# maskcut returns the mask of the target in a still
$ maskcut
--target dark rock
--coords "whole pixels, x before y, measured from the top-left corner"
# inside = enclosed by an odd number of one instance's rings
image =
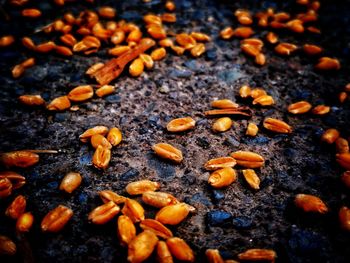
[[[119,95],[115,94],[114,95],[110,95],[105,97],[104,100],[105,100],[110,103],[120,103],[121,101],[121,97]]]
[[[208,149],[210,146],[210,144],[207,138],[205,137],[200,137],[196,139],[196,144],[202,148],[204,149]]]
[[[172,179],[175,175],[175,169],[174,164],[171,163],[166,161],[166,160],[161,159],[153,154],[154,153],[151,153],[147,155],[148,163],[150,167],[156,170],[158,176],[163,179],[166,180],[172,180]]]
[[[219,71],[217,74],[218,79],[227,83],[230,84],[234,83],[237,80],[243,77],[243,75],[239,69],[235,68],[234,68],[230,70]]]
[[[252,219],[247,217],[241,216],[243,217],[237,217],[233,218],[232,222],[233,226],[237,229],[248,229],[252,227],[253,223]]]
[[[195,205],[199,203],[205,205],[205,206],[209,206],[212,205],[212,204],[208,198],[201,193],[197,193],[193,195],[193,196],[185,198],[185,202],[191,205]]]
[[[188,78],[192,76],[192,72],[190,70],[184,69],[172,69],[169,74],[169,77],[174,79],[181,78]]]
[[[207,214],[207,224],[210,226],[219,226],[223,227],[229,224],[230,224],[231,219],[232,217],[230,213],[223,211],[219,210],[215,210],[208,213]]]
[[[221,190],[213,190],[212,193],[213,199],[217,202],[225,198],[225,195],[223,191]]]
[[[130,168],[129,170],[120,175],[120,179],[124,181],[126,181],[135,180],[139,175],[139,171],[133,168]]]

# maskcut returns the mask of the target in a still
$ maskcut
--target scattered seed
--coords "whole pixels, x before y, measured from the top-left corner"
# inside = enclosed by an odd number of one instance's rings
[[[258,128],[256,124],[252,123],[248,123],[247,129],[246,131],[246,135],[252,136],[256,136],[258,132]]]
[[[184,203],[176,203],[178,204],[169,205],[164,207],[160,209],[156,215],[155,219],[163,224],[176,225],[182,222],[188,215],[190,211],[189,205],[188,205]]]
[[[143,62],[144,66],[149,70],[153,68],[154,64],[154,62],[151,56],[147,54],[140,54],[139,57]]]
[[[75,102],[79,102],[87,100],[93,97],[94,92],[92,87],[89,85],[85,85],[83,86],[79,86],[71,90],[68,94],[68,99]]]
[[[278,41],[278,36],[273,32],[269,32],[266,36],[266,40],[271,44],[276,44]]]
[[[276,258],[276,254],[275,251],[267,249],[249,249],[244,252],[237,255],[239,260],[248,261],[265,261],[274,262]]]
[[[162,59],[166,56],[166,52],[165,48],[161,47],[161,48],[156,49],[152,51],[151,56],[151,57],[154,61],[158,61]]]
[[[312,113],[316,115],[324,115],[330,112],[330,107],[325,105],[319,105],[315,106],[312,110]]]
[[[0,172],[0,179],[4,179],[5,178],[9,179],[12,185],[12,189],[14,190],[19,188],[23,186],[26,182],[26,178],[20,175],[19,174],[12,171],[4,171]]]
[[[114,93],[115,89],[115,87],[111,85],[103,85],[102,87],[98,88],[95,92],[95,94],[99,97],[103,97],[111,94]]]
[[[218,119],[213,123],[212,130],[215,132],[224,132],[230,129],[233,123],[231,119],[228,117],[223,117]]]
[[[61,182],[59,189],[68,193],[71,193],[80,186],[82,179],[81,175],[79,173],[73,172],[68,172],[64,177]]]
[[[37,9],[33,9],[35,8],[31,9],[23,9],[21,13],[23,17],[36,18],[41,16],[41,11]]]
[[[251,96],[251,88],[249,86],[245,85],[244,85],[240,88],[239,93],[241,98],[247,98]]]
[[[259,189],[260,181],[259,177],[257,176],[254,170],[250,169],[245,169],[247,170],[242,170],[243,175],[246,181],[252,189],[257,190]]]
[[[221,100],[216,100],[211,103],[211,106],[214,108],[224,109],[233,108],[238,108],[239,106],[238,104],[228,99],[223,99]]]
[[[231,153],[231,157],[232,157],[236,160],[237,164],[243,167],[250,168],[259,168],[263,166],[265,161],[264,162],[264,158],[260,155],[256,153],[248,151],[238,151]]]
[[[41,96],[39,95],[22,95],[18,98],[21,103],[28,106],[40,106],[45,104],[45,102]]]
[[[291,55],[292,52],[296,51],[298,47],[296,45],[288,43],[279,43],[275,48],[275,52],[279,54],[280,55],[288,56]]]
[[[215,249],[207,249],[205,252],[206,257],[208,262],[211,263],[224,263],[227,261],[224,261],[219,252],[219,250]]]
[[[350,153],[338,153],[340,154],[336,154],[336,159],[339,164],[339,165],[348,170],[350,170]]]
[[[322,57],[321,59],[320,57],[318,64],[315,65],[315,69],[317,70],[324,71],[338,70],[341,68],[339,60],[337,59],[326,57]]]
[[[96,126],[87,130],[79,136],[80,141],[84,142],[84,143],[89,141],[92,136],[96,134],[100,134],[104,136],[107,134],[108,130],[109,129],[105,126]]]
[[[306,194],[299,194],[297,195],[296,196],[294,202],[297,207],[301,209],[305,212],[312,212],[324,214],[324,213],[328,212],[328,209],[325,203],[319,198],[315,196]]]
[[[63,229],[63,228],[68,222],[73,215],[73,211],[69,208],[65,206],[61,205],[59,205],[59,206],[49,212],[43,219],[41,223],[41,227],[42,231],[47,232],[58,232]]]
[[[120,130],[118,128],[114,127],[110,129],[107,135],[107,139],[110,143],[113,146],[117,146],[122,140],[122,134]]]
[[[264,128],[273,132],[280,133],[291,133],[292,131],[292,127],[283,121],[277,119],[271,118],[266,118],[263,123]]]
[[[135,226],[129,217],[125,216],[126,215],[122,215],[118,217],[117,225],[118,235],[120,242],[123,246],[127,246],[136,236],[136,230]]]
[[[116,15],[116,10],[114,8],[107,6],[103,6],[105,7],[100,7],[98,10],[98,12],[99,16],[100,16],[107,19],[113,19]]]
[[[5,236],[1,235],[0,236],[0,255],[12,255],[16,254],[17,249],[15,243],[9,238]]]
[[[233,35],[236,37],[241,38],[248,38],[255,33],[254,32],[252,29],[253,28],[247,27],[239,27],[237,28],[233,31]]]
[[[140,222],[140,228],[142,228],[144,230],[149,230],[153,232],[159,237],[164,238],[162,239],[167,239],[173,236],[171,230],[166,227],[161,223],[159,221],[152,219],[145,219]]]
[[[4,36],[0,37],[0,47],[6,47],[11,45],[15,42],[15,38],[11,35],[6,35],[8,36]]]
[[[338,137],[335,142],[336,148],[337,153],[345,153],[349,152],[349,144],[347,140],[343,138],[339,137]]]
[[[232,184],[237,178],[235,170],[230,167],[227,167],[220,169],[213,172],[210,176],[208,180],[208,182],[212,187],[217,188],[221,188],[226,187]]]
[[[107,168],[111,158],[111,150],[107,148],[100,145],[98,145],[98,147],[96,149],[92,159],[92,162],[95,167],[99,169],[105,169]]]
[[[251,97],[254,99],[256,99],[262,96],[263,96],[267,95],[266,91],[260,88],[256,88],[252,90],[251,89],[250,96]]]
[[[215,158],[210,160],[207,162],[206,162],[204,166],[206,170],[216,170],[221,168],[230,167],[234,167],[236,164],[237,163],[235,159],[231,157],[218,157],[220,158]]]
[[[144,64],[142,59],[140,58],[138,58],[134,60],[129,67],[129,72],[131,76],[136,77],[140,76],[143,73],[144,69]]]
[[[155,191],[159,189],[160,188],[160,184],[158,182],[154,182],[149,180],[139,180],[141,181],[137,181],[129,183],[126,187],[126,190],[129,195],[139,195],[149,191]]]
[[[191,50],[191,55],[194,57],[198,57],[202,55],[205,51],[206,49],[204,44],[203,43],[199,43],[195,45]]]
[[[252,103],[254,104],[252,105],[260,104],[258,105],[265,106],[270,106],[274,104],[275,103],[273,97],[268,95],[264,95],[260,96],[254,99]]]
[[[173,263],[173,259],[169,249],[165,241],[158,241],[157,246],[157,259],[159,263]]]
[[[166,240],[166,243],[172,255],[177,259],[181,261],[192,262],[196,261],[195,260],[195,257],[193,251],[183,239],[177,237],[173,237]]]
[[[13,219],[18,219],[20,215],[24,213],[26,208],[26,198],[22,195],[20,195],[16,197],[8,207],[5,212],[5,215]]]
[[[145,219],[143,207],[135,200],[131,199],[126,199],[122,210],[122,213],[130,218],[134,223],[139,222]]]
[[[132,263],[135,263],[142,262],[148,258],[149,258],[155,248],[156,244],[157,246],[158,239],[157,237],[152,231],[146,230],[136,236],[128,245],[128,255],[127,260]]]
[[[104,204],[100,206],[95,208],[94,210],[90,212],[88,217],[89,221],[90,221],[95,224],[104,224],[108,222],[112,219],[120,212],[120,208],[112,201],[109,202]]]
[[[149,192],[144,192],[142,195],[142,201],[146,204],[154,207],[161,208],[169,205],[178,203],[178,201],[175,197],[170,194],[162,192],[158,192],[148,191]]]
[[[12,184],[10,180],[6,178],[2,178],[4,179],[0,179],[0,199],[5,198],[11,195],[13,187],[12,188]]]
[[[340,208],[338,216],[339,216],[339,219],[341,228],[347,231],[350,231],[350,209],[348,207],[344,206]]]
[[[28,212],[21,214],[16,223],[16,230],[19,232],[29,232],[32,226],[34,221],[34,217],[33,217],[32,213]]]
[[[196,123],[195,120],[190,117],[186,117],[182,118],[179,118],[171,120],[167,125],[167,130],[170,132],[181,132],[189,130],[194,128]]]
[[[0,156],[0,162],[4,164],[7,167],[18,167],[25,168],[31,166],[35,164],[39,161],[39,157],[40,156],[35,153],[28,151],[12,151],[14,152],[1,153]]]
[[[116,204],[121,204],[125,202],[127,198],[119,195],[116,193],[112,191],[108,190],[102,190],[104,191],[100,191],[99,194],[100,197],[104,203],[109,203],[107,202],[112,201]]]
[[[227,27],[221,31],[220,34],[221,38],[226,40],[231,39],[234,35],[234,31],[232,27]]]
[[[322,134],[321,139],[324,143],[325,142],[329,144],[332,144],[339,138],[340,134],[338,130],[331,128],[332,129],[328,129]]]
[[[183,159],[183,157],[182,152],[178,149],[169,144],[165,143],[160,143],[153,145],[152,148],[157,155],[162,158],[170,160],[176,163],[180,163]]]
[[[305,101],[300,101],[289,105],[288,108],[288,112],[289,112],[293,114],[302,114],[308,112],[312,107],[313,106],[309,103]]]

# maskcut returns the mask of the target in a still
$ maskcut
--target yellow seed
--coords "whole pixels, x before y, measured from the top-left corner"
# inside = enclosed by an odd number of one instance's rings
[[[247,182],[251,188],[257,190],[259,189],[260,181],[259,177],[256,174],[254,170],[250,169],[245,169],[247,170],[242,170],[243,174],[244,177]]]
[[[85,85],[83,86],[79,86],[71,90],[68,94],[68,99],[75,102],[78,102],[87,100],[93,97],[94,92],[92,87],[89,85]]]
[[[184,53],[185,49],[185,48],[178,46],[173,46],[175,45],[171,46],[171,49],[178,55],[182,55]]]
[[[148,191],[155,191],[159,189],[160,188],[160,184],[158,182],[154,182],[149,180],[139,180],[141,181],[137,181],[129,183],[126,187],[126,190],[129,195],[139,195],[144,193]]]
[[[278,41],[278,36],[273,32],[269,32],[266,36],[266,40],[271,44],[276,44]]]
[[[199,43],[195,45],[191,50],[191,55],[194,57],[198,57],[202,55],[205,51],[206,49],[204,44],[203,43]]]
[[[80,186],[82,179],[81,175],[78,173],[74,172],[70,172],[66,174],[64,178],[63,178],[59,187],[59,189],[64,191],[68,193],[71,193]]]
[[[177,203],[179,204],[169,205],[164,207],[160,210],[158,212],[156,215],[155,219],[163,224],[176,225],[182,222],[188,215],[190,211],[189,205],[188,205],[184,203]]]
[[[269,106],[274,104],[274,100],[272,96],[267,95],[264,95],[260,96],[253,100],[253,105],[260,104],[258,105],[265,106]]]
[[[190,36],[192,37],[197,41],[202,42],[206,42],[211,41],[210,35],[209,37],[207,34],[206,34],[199,32],[191,32]]]
[[[33,215],[29,212],[25,212],[27,213],[23,213],[18,219],[16,223],[16,230],[19,232],[28,232],[31,228],[33,224],[34,219]]]
[[[274,262],[276,257],[276,255],[275,251],[266,249],[249,249],[244,252],[239,254],[238,257],[239,260],[250,261],[263,261]]]
[[[233,33],[234,36],[240,38],[249,38],[253,33],[254,35],[254,31],[249,27],[239,27],[235,29]]]
[[[292,127],[283,121],[277,119],[271,118],[266,118],[263,123],[263,126],[268,130],[278,133],[291,133],[292,131]]]
[[[233,37],[234,33],[233,28],[231,27],[227,27],[221,31],[220,30],[220,34],[221,38],[227,40]]]
[[[340,208],[338,216],[339,216],[339,220],[340,222],[341,228],[347,231],[350,231],[350,209],[348,207],[344,206]]]
[[[260,88],[256,88],[252,90],[251,91],[250,96],[254,99],[256,99],[262,96],[267,95],[266,91]]]
[[[50,41],[48,41],[48,42],[37,45],[35,49],[38,52],[43,53],[47,53],[55,49],[56,45],[54,42]]]
[[[338,130],[331,128],[332,129],[328,129],[322,134],[321,139],[324,143],[325,142],[329,144],[332,144],[339,138],[340,134]]]
[[[166,56],[166,50],[162,47],[157,49],[156,49],[152,51],[151,56],[151,57],[154,61],[158,61],[162,59]]]
[[[11,182],[8,178],[4,178],[0,179],[0,199],[3,198],[5,198],[11,195],[13,188],[13,186]]]
[[[275,52],[281,55],[289,56],[292,52],[296,51],[298,47],[296,45],[288,43],[279,43],[275,48]]]
[[[35,45],[31,38],[27,37],[23,37],[21,40],[23,46],[31,50],[34,50],[35,49]]]
[[[119,206],[118,206],[112,201],[109,202],[104,204],[100,206],[95,208],[94,210],[90,212],[88,218],[92,223],[97,224],[104,224],[111,220],[114,216],[118,214],[120,210]]]
[[[230,157],[218,157],[220,158],[215,158],[210,160],[207,162],[206,162],[204,166],[206,170],[216,170],[222,168],[229,167],[233,167],[236,165],[236,161],[234,158]]]
[[[321,53],[322,53],[323,49],[318,46],[309,44],[305,44],[303,47],[304,52],[308,55],[315,56],[313,55],[317,55]]]
[[[176,41],[178,44],[186,49],[192,49],[196,44],[196,40],[188,34],[184,33],[181,33],[176,35]]]
[[[338,70],[341,68],[339,60],[337,59],[326,57],[322,57],[321,59],[320,57],[318,64],[315,65],[315,69],[322,71]]]
[[[65,56],[72,56],[73,54],[73,53],[68,47],[62,46],[58,46],[58,44],[55,48],[55,52],[60,55]]]
[[[305,101],[300,101],[289,105],[288,108],[288,112],[289,112],[293,114],[302,114],[308,112],[312,107],[313,106],[309,103]]]
[[[214,132],[224,132],[230,129],[232,125],[233,124],[231,119],[228,117],[223,117],[218,119],[213,123],[213,124],[212,128]]]
[[[98,11],[99,15],[104,18],[108,19],[112,19],[114,18],[116,14],[116,10],[114,8],[107,6],[103,6],[105,7],[100,7]]]
[[[176,22],[177,18],[176,20],[176,14],[170,13],[163,13],[161,16],[161,18],[162,22],[171,23],[172,23]]]
[[[108,131],[108,128],[105,126],[96,126],[87,130],[79,136],[80,141],[84,142],[88,142],[93,135],[97,134],[106,135]]]
[[[340,92],[338,96],[340,103],[344,103],[345,99],[346,100],[348,96],[346,92]]]
[[[41,227],[42,231],[47,232],[58,232],[63,229],[63,228],[68,222],[73,215],[73,211],[69,208],[62,205],[59,205],[59,206],[49,212],[43,219],[41,223]]]
[[[114,93],[115,89],[115,87],[111,85],[103,85],[102,87],[98,88],[95,92],[95,94],[99,97],[101,97],[109,95],[113,93]]]
[[[255,58],[255,62],[256,64],[261,66],[265,65],[266,61],[266,57],[263,53],[259,53]]]
[[[184,240],[176,237],[173,237],[166,240],[166,243],[172,255],[177,259],[181,261],[193,262],[195,261],[195,257],[193,252],[192,250]]]
[[[20,195],[16,197],[8,207],[5,212],[5,215],[12,218],[13,219],[17,219],[21,216],[20,215],[24,213],[26,208],[26,198],[22,195]]]
[[[178,149],[169,144],[165,143],[159,143],[154,145],[153,144],[152,148],[157,155],[162,158],[170,160],[174,162],[179,163],[183,160],[182,152]]]
[[[118,233],[118,237],[120,241],[121,244],[125,246],[127,245],[135,238],[136,234],[136,230],[135,226],[129,217],[125,216],[126,215],[122,215],[118,217],[117,225]]]
[[[37,9],[33,9],[35,8],[31,9],[23,9],[21,13],[23,15],[21,16],[32,18],[36,18],[41,16],[41,11]]]
[[[116,30],[111,37],[111,42],[116,45],[118,45],[122,43],[125,39],[125,32],[121,30]]]
[[[166,38],[161,40],[157,43],[162,47],[172,47],[174,44],[172,40],[168,38]]]
[[[256,136],[258,132],[258,128],[256,124],[252,123],[249,123],[247,127],[246,134],[247,135],[252,136]]]
[[[139,57],[143,62],[144,66],[148,69],[152,69],[154,65],[154,62],[151,56],[147,54],[140,54]]]
[[[136,236],[129,244],[128,247],[128,255],[127,260],[132,263],[139,263],[144,261],[148,258],[149,258],[157,244],[158,240],[157,236],[151,231],[145,230],[145,231]]]
[[[118,46],[108,50],[108,53],[113,56],[119,56],[125,53],[130,50],[132,49],[128,46]]]
[[[166,243],[167,242],[162,241],[158,241],[157,246],[157,259],[159,263],[173,263],[173,259],[168,247]]]
[[[195,120],[190,117],[185,117],[183,118],[179,118],[171,120],[167,125],[167,130],[170,132],[181,132],[189,130],[194,128],[196,123]]]
[[[17,65],[12,69],[12,74],[13,78],[18,78],[24,73],[25,69],[21,64]]]
[[[111,150],[107,148],[100,145],[98,145],[93,156],[92,161],[93,165],[97,168],[101,169],[105,169],[107,168],[111,158]]]
[[[129,34],[126,40],[128,42],[134,42],[138,43],[141,39],[142,37],[142,33],[139,28],[132,30]]]
[[[118,128],[114,127],[110,129],[107,136],[107,140],[111,143],[112,146],[117,146],[122,140],[122,134],[120,130]]]
[[[350,171],[347,171],[343,173],[341,177],[341,180],[346,187],[350,189]]]
[[[142,201],[146,204],[154,207],[161,208],[165,206],[178,203],[178,201],[175,197],[170,194],[162,192],[155,192],[149,191],[142,194]]]
[[[100,191],[99,194],[100,197],[104,203],[109,203],[107,202],[112,201],[116,204],[121,204],[125,202],[127,198],[119,195],[116,193],[110,190],[102,190],[104,191]]]
[[[0,37],[0,47],[5,47],[10,46],[13,42],[14,44],[15,38],[11,35],[6,35],[8,36],[4,36]]]
[[[207,249],[205,253],[207,259],[209,263],[224,263],[224,261],[219,252],[219,250],[215,249]]]
[[[45,104],[45,102],[41,96],[39,95],[23,95],[18,98],[21,103],[30,106],[40,106]]]
[[[140,76],[143,73],[144,69],[144,64],[142,59],[141,58],[137,58],[130,64],[129,68],[129,72],[131,76],[136,77]]]
[[[231,185],[237,178],[235,170],[230,167],[226,167],[215,171],[211,174],[208,180],[208,182],[212,187],[217,188],[222,188]]]
[[[223,99],[221,100],[216,100],[211,103],[211,106],[214,108],[224,109],[233,108],[238,108],[239,106],[238,104],[228,99]]]
[[[60,39],[63,43],[71,47],[73,47],[77,42],[77,41],[73,35],[69,34],[66,34],[62,36],[61,35]]]
[[[248,151],[237,151],[230,154],[236,160],[237,164],[243,167],[250,168],[259,168],[263,166],[264,164],[264,158],[260,155],[256,153]]]
[[[151,24],[147,29],[148,34],[151,35],[152,38],[157,39],[165,39],[166,37],[166,33],[165,29],[161,26],[153,24]]]
[[[144,230],[149,230],[153,232],[159,237],[166,239],[172,237],[173,235],[170,229],[169,229],[163,225],[163,224],[156,220],[152,219],[145,219],[140,222],[140,228],[142,228]]]
[[[14,242],[6,236],[0,235],[0,255],[12,255],[16,254],[16,246]]]
[[[14,151],[10,152],[0,153],[0,163],[7,167],[18,167],[25,168],[31,166],[35,164],[39,161],[39,155],[35,153],[28,151]]]
[[[144,22],[149,25],[156,25],[161,26],[162,24],[161,18],[158,16],[152,14],[148,14],[143,17]]]
[[[122,208],[122,213],[130,218],[134,223],[139,222],[145,219],[143,207],[136,201],[131,199],[126,199],[124,205],[123,210]]]
[[[339,164],[339,165],[348,170],[350,170],[350,153],[339,153],[341,154],[336,154],[336,160]]]
[[[96,134],[91,137],[91,145],[96,149],[100,144],[103,148],[104,147],[108,149],[111,149],[112,147],[112,146],[105,137],[100,134]]]
[[[324,202],[319,198],[315,196],[306,194],[297,194],[294,201],[296,206],[306,212],[315,212],[323,214],[324,213],[328,212],[328,209]]]
[[[319,106],[315,106],[312,110],[312,113],[316,115],[324,115],[330,112],[330,108],[329,106],[321,105],[317,105]]]
[[[176,9],[175,3],[172,1],[167,1],[165,5],[165,7],[167,10],[172,12],[173,11]]]
[[[335,142],[336,146],[336,149],[337,153],[345,153],[349,152],[349,144],[347,140],[343,138],[339,137]]]
[[[4,171],[0,172],[0,179],[4,179],[7,178],[10,182],[12,185],[12,189],[14,190],[19,188],[23,186],[26,182],[26,178],[17,173],[16,173],[12,171]]]
[[[240,88],[239,93],[241,98],[247,98],[251,96],[251,88],[249,86],[245,85],[244,85]]]
[[[259,56],[257,55],[261,52],[260,51],[256,46],[249,44],[242,44],[241,47],[241,49],[246,55],[254,57]]]

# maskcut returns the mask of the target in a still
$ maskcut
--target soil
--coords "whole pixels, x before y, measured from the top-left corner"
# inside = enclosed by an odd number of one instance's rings
[[[343,69],[334,73],[316,73],[312,67],[317,60],[298,52],[289,58],[277,56],[268,44],[264,48],[268,61],[267,66],[257,67],[252,60],[241,53],[239,40],[222,41],[217,34],[226,26],[238,26],[232,12],[238,8],[246,8],[254,12],[270,7],[295,14],[302,10],[294,1],[219,1],[200,0],[196,1],[176,1],[177,22],[166,27],[175,33],[199,31],[209,34],[214,40],[206,44],[207,52],[195,60],[190,55],[178,56],[171,54],[136,79],[124,73],[112,83],[116,86],[115,94],[81,103],[78,111],[49,112],[43,108],[30,108],[19,104],[17,98],[23,94],[41,94],[46,101],[65,94],[78,85],[94,83],[83,74],[91,64],[109,59],[105,48],[89,56],[75,55],[71,58],[64,58],[53,54],[45,55],[35,54],[37,63],[18,79],[11,78],[11,70],[14,65],[33,55],[17,42],[14,46],[0,50],[0,148],[2,152],[23,149],[58,149],[59,154],[41,154],[39,163],[31,168],[15,170],[27,178],[27,184],[8,198],[0,201],[0,211],[4,211],[15,195],[22,194],[27,197],[27,209],[35,215],[35,223],[29,234],[15,235],[15,222],[0,213],[0,234],[9,236],[18,246],[17,256],[0,258],[2,262],[126,262],[127,250],[119,245],[116,233],[116,219],[103,226],[91,225],[87,219],[88,212],[102,203],[98,196],[99,191],[108,189],[126,196],[124,188],[130,182],[143,179],[153,180],[161,183],[161,191],[168,192],[195,207],[196,211],[179,225],[171,228],[174,234],[186,240],[196,254],[196,262],[205,262],[204,253],[207,248],[218,248],[225,259],[236,258],[238,253],[250,248],[273,248],[278,255],[277,262],[348,262],[350,257],[350,236],[339,228],[337,212],[342,205],[350,206],[349,190],[344,187],[339,178],[343,170],[335,163],[335,146],[320,143],[320,136],[326,128],[337,128],[345,139],[349,137],[350,105],[348,101],[341,105],[336,97],[349,81],[350,35],[349,18],[350,2],[322,1],[319,24],[322,35],[310,34],[295,35],[288,32],[279,34],[281,40],[297,44],[314,43],[323,47],[326,55],[339,58]],[[19,16],[19,9],[4,5],[3,10],[12,20],[0,22],[1,35],[32,36],[36,43],[43,42],[48,36],[33,32],[69,10],[76,13],[87,8],[93,9],[106,4],[117,8],[117,20],[124,19],[142,25],[142,16],[149,12],[165,12],[163,1],[154,0],[148,3],[131,0],[127,1],[99,1],[94,5],[71,2],[57,9],[49,0],[36,4],[43,12],[43,18],[29,22]],[[238,167],[238,180],[226,189],[214,190],[206,183],[210,173],[204,170],[203,165],[208,159],[227,155],[236,150],[248,150],[261,154],[266,160],[265,167],[256,170],[261,180],[260,190],[254,192],[246,184]],[[259,125],[260,130],[257,137],[246,137],[245,132],[248,120],[235,118],[232,129],[220,135],[210,131],[213,120],[205,117],[203,112],[210,109],[210,101],[226,97],[253,110],[253,117],[249,120]],[[104,172],[91,166],[92,147],[79,141],[79,134],[95,125],[116,126],[123,131],[123,142],[112,150],[112,158],[109,166]],[[44,215],[59,204],[63,204],[74,210],[74,215],[63,231],[56,234],[43,234],[40,229],[40,222]],[[293,204],[294,196],[300,192],[319,196],[330,207],[330,212],[324,215],[306,214],[296,209]],[[256,107],[238,98],[239,87],[244,84],[263,88],[276,99],[273,107]],[[305,99],[314,105],[325,104],[331,106],[331,112],[322,118],[309,114],[297,116],[288,114],[286,110],[288,104]],[[151,145],[159,142],[167,142],[183,150],[184,161],[178,165],[166,162],[152,154]],[[198,122],[194,130],[178,134],[171,134],[164,129],[168,120],[184,116],[192,116]],[[264,130],[261,124],[265,116],[284,120],[294,128],[291,135],[276,135]],[[78,171],[83,177],[82,185],[70,195],[62,193],[58,187],[63,176],[70,171]],[[261,38],[268,32],[255,26],[256,36]],[[153,217],[157,210],[145,206],[148,217]]]

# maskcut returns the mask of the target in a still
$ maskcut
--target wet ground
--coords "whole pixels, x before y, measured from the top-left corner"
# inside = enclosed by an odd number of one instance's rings
[[[88,223],[87,214],[101,203],[97,193],[101,190],[110,189],[122,194],[127,183],[143,178],[161,182],[161,189],[196,207],[197,211],[179,225],[171,228],[175,235],[185,239],[195,252],[198,262],[204,262],[204,250],[217,247],[225,258],[236,258],[237,254],[249,248],[272,248],[278,253],[277,262],[348,262],[350,235],[339,229],[337,213],[342,205],[350,206],[349,192],[338,179],[342,171],[336,163],[334,147],[320,143],[320,136],[326,128],[337,128],[345,138],[349,138],[350,103],[338,103],[337,95],[349,81],[350,36],[349,21],[350,4],[327,2],[321,5],[319,25],[322,31],[321,35],[306,34],[301,36],[285,33],[280,34],[281,40],[298,44],[315,43],[325,48],[325,54],[339,58],[343,68],[337,73],[318,74],[313,69],[314,60],[300,53],[288,58],[276,56],[270,46],[264,47],[268,61],[266,66],[256,67],[251,59],[241,54],[238,40],[225,41],[218,38],[219,31],[229,25],[238,26],[231,12],[239,7],[255,11],[271,7],[293,13],[301,10],[291,1],[212,1],[202,0],[197,1],[176,1],[178,22],[167,27],[176,33],[198,31],[212,35],[213,41],[207,44],[207,52],[200,58],[170,55],[136,79],[124,74],[112,83],[117,87],[115,94],[79,104],[79,111],[49,112],[42,108],[33,109],[19,105],[17,97],[23,94],[41,94],[46,101],[67,93],[74,87],[93,82],[83,75],[90,64],[108,59],[105,48],[90,56],[75,55],[68,59],[53,55],[36,55],[37,65],[27,70],[24,76],[16,80],[11,77],[10,71],[14,65],[33,55],[18,44],[0,51],[0,147],[1,151],[24,149],[58,149],[61,153],[54,155],[41,155],[40,162],[32,168],[15,170],[27,178],[27,185],[14,193],[27,196],[28,210],[36,216],[34,226],[30,233],[21,237],[15,235],[14,222],[0,214],[0,233],[11,237],[19,246],[17,256],[4,259],[8,262],[126,262],[126,250],[118,245],[115,219],[103,226],[95,226]],[[248,107],[251,103],[238,99],[238,89],[243,84],[264,88],[274,97],[276,105],[265,108],[251,106],[254,113],[251,120],[261,127],[256,138],[245,137],[247,119],[235,119],[232,129],[222,134],[214,134],[211,130],[212,119],[205,118],[204,114],[213,99],[228,98]],[[238,181],[226,189],[214,190],[209,187],[207,181],[209,174],[202,166],[209,159],[226,155],[237,150],[249,150],[261,154],[266,160],[265,166],[256,172],[262,180],[260,191],[251,191],[238,171]],[[115,126],[123,131],[123,142],[113,150],[110,165],[105,171],[99,171],[91,165],[92,147],[81,143],[78,138],[83,131],[96,125]],[[33,36],[35,42],[43,41],[47,36],[31,33],[69,10],[77,12],[86,8],[96,8],[96,5],[71,3],[59,9],[44,1],[37,6],[45,12],[42,20],[30,24],[18,16],[18,9],[10,9],[6,4],[3,9],[12,17],[11,21],[0,23],[1,35],[8,33]],[[145,3],[138,1],[98,1],[97,5],[111,5],[117,8],[118,18],[141,24],[142,16],[149,12],[164,12],[164,3],[160,1]],[[73,209],[74,216],[62,232],[55,234],[43,234],[40,230],[40,222],[44,215],[61,203]],[[327,215],[306,215],[294,208],[293,199],[297,193],[313,194],[322,198],[331,209]],[[314,105],[323,104],[332,106],[331,112],[322,118],[309,114],[293,117],[285,111],[289,103],[305,99]],[[167,142],[183,150],[184,160],[179,166],[168,163],[156,157],[151,150],[151,145],[160,142]],[[176,135],[168,133],[164,128],[170,119],[190,115],[198,122],[194,130]],[[268,116],[285,120],[295,130],[289,135],[277,135],[267,132],[261,126],[262,120]],[[72,195],[66,195],[57,189],[62,178],[69,171],[81,172],[83,183]],[[4,211],[14,196],[0,202],[0,211]],[[257,37],[265,35],[267,31],[255,27]],[[147,206],[148,216],[152,216],[157,211]]]

